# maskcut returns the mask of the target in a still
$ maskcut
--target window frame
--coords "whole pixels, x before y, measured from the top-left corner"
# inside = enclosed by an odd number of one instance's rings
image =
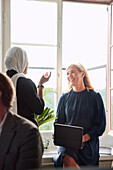
[[[108,98],[109,96],[108,101],[108,113],[107,117],[109,121],[108,124],[109,125],[108,128],[108,132],[112,133],[113,135],[113,129],[111,129],[111,112],[112,114],[111,109],[111,94],[113,90],[113,88],[111,84],[111,75],[112,75],[111,73],[112,69],[111,71],[112,67],[111,62],[112,61],[112,57],[113,43],[112,35],[113,33],[113,21],[112,23],[113,19],[112,15],[113,11],[113,4],[111,4],[109,8],[110,8],[109,11],[110,15],[109,13],[109,33],[108,37],[109,35],[109,39],[108,44],[109,42],[108,49],[109,54],[108,57],[108,79],[109,77],[108,83],[109,81],[108,86],[109,84],[108,91],[108,96],[109,94]]]
[[[107,118],[107,133],[112,132],[111,127],[111,53],[112,43],[111,45],[112,41],[111,37],[112,35],[112,5],[108,6],[108,42],[107,46],[108,44],[107,55],[107,81],[106,79],[107,83],[107,108],[106,112]]]
[[[111,44],[112,26],[112,6],[111,1],[105,1],[103,0],[102,2],[106,4],[108,4],[108,42],[107,47],[108,45],[107,56],[107,95],[107,111],[106,109],[107,117],[107,132],[111,131],[111,90],[113,90],[113,87],[111,87],[111,48],[113,48],[113,44]],[[4,57],[7,50],[10,46],[10,0],[2,0],[0,1],[1,9],[1,35],[2,43],[0,49],[1,47],[1,56],[0,61],[2,61],[2,71],[5,72],[4,63]],[[57,104],[60,96],[61,96],[62,92],[62,4],[63,0],[38,0],[38,1],[42,1],[55,2],[57,3],[58,10],[58,14],[57,19],[58,17],[57,26],[57,65]],[[100,2],[101,1],[84,0],[80,0],[79,2],[84,3],[82,2],[93,3],[91,2],[97,3],[95,2],[100,3]],[[72,0],[70,0],[76,3],[78,1]],[[65,1],[67,0],[64,0]]]

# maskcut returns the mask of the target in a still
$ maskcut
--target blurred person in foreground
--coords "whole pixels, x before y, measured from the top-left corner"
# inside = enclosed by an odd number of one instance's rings
[[[106,121],[105,112],[103,101],[101,96],[100,93],[96,92],[92,86],[88,76],[88,74],[86,70],[83,65],[79,64],[73,64],[68,67],[66,71],[67,73],[67,77],[69,88],[68,92],[63,94],[60,98],[58,105],[57,112],[56,114],[57,118],[56,123],[64,124],[83,127],[84,131],[83,137],[82,142],[83,140],[83,148],[81,149],[75,149],[63,147],[59,147],[58,152],[58,154],[55,159],[54,157],[55,167],[72,167],[80,169],[81,166],[98,166],[99,164],[99,136],[100,136],[104,133],[106,125]]]
[[[45,75],[42,75],[39,81],[38,86],[38,91],[35,84],[31,79],[25,77],[26,73],[27,75],[28,65],[28,59],[27,54],[25,50],[19,47],[13,47],[8,49],[5,55],[5,62],[6,72],[7,74],[11,79],[14,85],[16,92],[16,93],[13,104],[12,111],[17,114],[26,118],[34,123],[38,126],[38,124],[36,120],[35,121],[34,113],[38,115],[41,115],[44,109],[43,91],[44,87],[43,84],[47,82],[49,79],[51,75],[51,71],[50,74],[46,73]]]
[[[18,115],[14,114],[9,111],[12,105],[14,94],[14,87],[12,82],[9,77],[2,73],[0,73],[0,170],[27,170],[35,168],[40,168],[41,166],[42,157],[43,153],[43,146],[41,137],[38,129],[36,125],[30,121]]]

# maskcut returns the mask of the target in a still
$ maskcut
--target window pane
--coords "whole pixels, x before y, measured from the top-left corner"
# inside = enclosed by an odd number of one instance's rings
[[[63,58],[62,63],[63,61],[63,67],[67,67],[67,65],[74,63],[80,62],[81,63],[87,68],[89,68],[95,66],[102,65],[106,64],[107,60],[107,32],[107,6],[105,5],[87,4],[77,3],[67,2],[63,2],[63,46],[62,44],[63,52]]]
[[[100,90],[105,90],[106,88],[106,67],[104,68],[100,68],[93,70],[88,71],[88,73],[91,83],[95,90],[99,91]]]
[[[83,64],[88,70],[88,73],[92,84],[95,90],[100,92],[101,93],[104,100],[105,105],[106,107],[106,75],[107,53],[107,6],[105,5],[89,4],[77,3],[67,2],[63,2],[63,60],[62,58],[63,65],[63,69],[65,69],[67,66],[73,63],[77,63],[79,62]],[[66,75],[65,70],[63,70],[63,91],[66,91],[67,87],[66,84]]]
[[[57,43],[57,5],[54,1],[53,3],[47,2],[36,1],[18,0],[11,0],[11,36],[12,42],[32,43],[45,44],[52,44],[56,45]],[[43,31],[43,35],[42,33]]]
[[[94,90],[100,93],[103,99],[104,104],[105,108],[106,111],[106,67],[104,68],[102,68],[88,71],[88,73],[91,83],[94,88]]]
[[[57,50],[57,4],[56,2],[44,1],[38,1],[16,0],[11,0],[11,46],[18,46],[22,48],[27,52],[29,65],[28,66],[28,72],[26,76],[27,77],[32,79],[36,85],[37,86],[40,79],[43,74],[51,71],[52,73],[50,80],[46,83],[44,85],[44,91],[48,89],[49,87],[49,92],[44,97],[45,103],[45,107],[48,107],[52,109],[55,109],[56,105],[56,77],[57,79],[56,72]],[[48,123],[50,124],[44,124],[44,126],[40,128],[44,130],[48,130],[52,129],[53,122]]]
[[[29,66],[30,67],[38,68],[39,69],[40,67],[44,67],[42,68],[47,67],[45,68],[50,67],[53,69],[56,68],[56,61],[57,53],[57,49],[56,47],[52,47],[38,46],[22,45],[20,46],[19,44],[18,46],[22,47],[25,51],[27,51]],[[13,44],[12,46],[14,46]]]
[[[51,70],[52,74],[50,80],[46,83],[44,85],[45,88],[54,88],[56,91],[56,70],[46,69],[32,69],[28,68],[28,70],[27,77],[31,78],[35,83],[37,87],[39,80],[44,73],[46,72],[50,72]]]

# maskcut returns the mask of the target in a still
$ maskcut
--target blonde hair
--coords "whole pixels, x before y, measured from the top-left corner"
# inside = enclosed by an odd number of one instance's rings
[[[90,90],[94,90],[94,88],[93,88],[89,79],[88,73],[87,72],[85,68],[82,64],[78,63],[79,64],[72,64],[69,66],[68,67],[66,70],[66,71],[71,67],[76,67],[79,72],[84,72],[85,74],[84,79],[83,77],[84,84],[87,90],[92,89]],[[72,89],[72,85],[71,87],[68,81],[68,92]]]

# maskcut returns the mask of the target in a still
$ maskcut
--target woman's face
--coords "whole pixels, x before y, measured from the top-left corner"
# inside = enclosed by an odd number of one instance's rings
[[[82,84],[83,82],[84,73],[83,72],[79,72],[77,68],[74,66],[70,66],[67,71],[67,79],[70,85],[73,86],[77,86]]]

